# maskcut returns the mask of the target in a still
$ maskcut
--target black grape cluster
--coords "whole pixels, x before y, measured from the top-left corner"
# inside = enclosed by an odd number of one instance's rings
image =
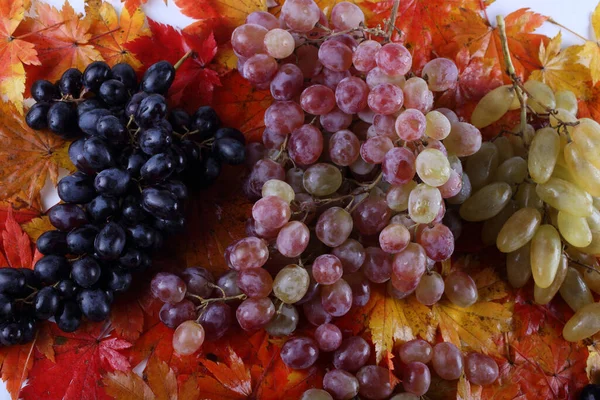
[[[32,87],[32,96],[38,102],[27,112],[26,123],[35,130],[48,129],[64,138],[77,138],[69,147],[69,156],[78,171],[60,180],[57,189],[61,202],[48,211],[49,220],[56,229],[42,234],[37,241],[38,250],[44,255],[35,265],[33,270],[8,268],[0,269],[0,344],[11,345],[31,341],[35,335],[36,321],[54,318],[61,331],[72,332],[79,327],[83,317],[95,322],[108,318],[115,294],[128,290],[132,283],[132,274],[148,269],[152,263],[151,254],[163,245],[164,236],[181,231],[184,226],[183,204],[188,196],[188,187],[201,188],[215,182],[223,164],[239,165],[245,161],[245,141],[242,132],[231,128],[222,128],[219,117],[211,107],[201,107],[191,116],[181,109],[168,110],[165,96],[175,78],[176,68],[164,60],[150,66],[139,83],[135,72],[129,64],[118,64],[111,68],[105,62],[93,62],[82,72],[76,69],[67,69],[57,84],[44,80],[36,81]]]

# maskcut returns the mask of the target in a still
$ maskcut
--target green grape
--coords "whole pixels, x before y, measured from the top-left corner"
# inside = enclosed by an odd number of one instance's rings
[[[528,162],[529,173],[533,181],[537,183],[545,183],[551,177],[557,161],[560,150],[560,139],[558,133],[553,128],[544,128],[537,131],[530,146]]]
[[[592,233],[587,222],[587,218],[574,216],[564,211],[559,211],[557,217],[557,224],[559,232],[568,243],[576,247],[586,247],[592,242]]]
[[[552,90],[549,86],[542,82],[534,80],[529,80],[523,85],[529,95],[527,100],[527,104],[535,113],[542,114],[548,113],[548,109],[552,109],[556,108],[556,102],[554,94]]]
[[[539,227],[531,241],[531,265],[534,282],[541,288],[546,288],[550,286],[556,277],[561,257],[562,245],[559,233],[552,225],[544,224]]]
[[[573,311],[577,311],[585,306],[594,302],[593,296],[590,290],[584,281],[579,271],[572,267],[568,267],[566,276],[559,290],[561,296]]]
[[[545,288],[541,288],[535,284],[534,289],[534,299],[535,303],[542,305],[548,304],[554,297],[558,292],[566,276],[568,267],[568,261],[567,257],[563,254],[561,256],[557,272],[553,282],[549,287]]]
[[[306,269],[296,265],[288,265],[281,270],[276,276],[273,282],[273,292],[278,299],[287,304],[292,304],[300,300],[305,295],[308,290],[310,282],[310,278]]]
[[[481,129],[499,120],[509,109],[515,97],[515,91],[511,85],[505,85],[496,88],[487,93],[478,103],[471,116],[471,123],[476,127]]]
[[[485,186],[475,193],[461,205],[459,212],[461,217],[465,220],[474,222],[487,220],[498,214],[506,205],[510,199],[512,194],[512,190],[508,184],[503,182],[496,182]]]
[[[473,189],[477,190],[486,185],[492,182],[499,164],[499,155],[498,148],[491,142],[484,142],[476,153],[467,158],[464,170],[469,177]]]
[[[566,211],[574,215],[585,217],[592,215],[592,198],[589,194],[570,182],[556,178],[550,178],[546,183],[538,184],[536,188],[536,193],[544,202],[560,211]]]
[[[540,225],[542,217],[540,213],[537,209],[527,207],[519,210],[510,217],[499,232],[496,243],[497,247],[501,252],[508,253],[512,252],[520,248],[529,242],[534,236]]]

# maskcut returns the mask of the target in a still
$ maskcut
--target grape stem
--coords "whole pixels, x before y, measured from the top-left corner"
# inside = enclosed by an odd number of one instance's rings
[[[564,254],[568,260],[574,264],[595,272],[600,274],[600,271],[593,267],[583,263],[577,260],[573,259],[570,255],[565,252]]]
[[[527,106],[526,102],[527,96],[520,83],[520,79],[516,73],[512,60],[509,48],[508,43],[504,18],[501,14],[496,17],[502,48],[503,54],[507,70],[505,70],[513,83],[513,87],[514,89],[520,104],[520,129],[521,133],[524,133],[527,125]]]
[[[223,302],[231,300],[244,300],[248,297],[244,294],[236,295],[237,296],[232,296],[217,298],[212,298],[206,299],[200,296],[195,295],[187,293],[186,296],[194,298],[200,300],[200,305],[195,309],[200,309],[205,308],[208,304],[216,302]]]
[[[193,55],[193,50],[189,50],[179,61],[178,60],[174,66],[174,69],[177,71],[185,61]]]
[[[209,282],[208,285],[210,287],[214,289],[216,289],[220,291],[222,295],[223,298],[227,297],[227,296],[224,290],[219,286]]]
[[[548,18],[547,20],[548,22],[557,26],[565,30],[584,41],[588,41],[590,40],[580,34],[567,27],[562,24],[551,18]]]
[[[395,29],[395,25],[397,17],[399,7],[400,3],[400,0],[394,0],[387,28],[386,41],[391,42],[393,33],[394,33]]]

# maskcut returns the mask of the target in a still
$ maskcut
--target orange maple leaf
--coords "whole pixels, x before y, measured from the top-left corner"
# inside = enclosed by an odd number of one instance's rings
[[[67,143],[58,136],[46,131],[34,131],[27,127],[22,117],[10,103],[0,103],[0,135],[3,145],[0,151],[0,198],[9,201],[13,204],[26,205],[40,209],[40,191],[49,177],[55,186],[58,179],[59,166],[73,170],[67,154]]]
[[[27,88],[36,80],[44,78],[53,82],[59,79],[65,70],[69,68],[76,68],[83,70],[91,61],[103,59],[100,53],[91,43],[92,35],[90,31],[92,20],[87,16],[83,17],[77,14],[68,2],[65,2],[61,10],[42,2],[35,2],[35,11],[38,17],[25,19],[17,31],[17,34],[22,35],[28,34],[28,40],[34,44],[38,52],[38,56],[43,66],[37,67],[28,67],[27,72]]]
[[[131,13],[126,6],[119,17],[114,7],[110,3],[102,2],[99,6],[96,4],[86,6],[86,11],[92,20],[92,23],[89,31],[93,37],[90,42],[94,44],[96,48],[107,63],[111,65],[119,63],[127,63],[137,70],[143,64],[123,45],[140,37],[150,35],[150,32],[145,22],[145,15],[140,8]]]
[[[25,73],[24,64],[29,65],[39,65],[41,64],[33,44],[26,40],[20,38],[14,34],[24,18],[25,13],[30,6],[30,0],[0,0],[0,49],[0,93],[15,104],[17,110],[22,113],[23,97],[23,93],[25,89]]]
[[[525,81],[532,70],[540,68],[537,56],[541,43],[546,44],[548,40],[546,36],[532,33],[538,28],[549,18],[531,11],[526,8],[522,8],[509,14],[505,17],[506,31],[509,47],[517,75]],[[464,8],[460,10],[461,16],[449,26],[454,33],[450,47],[467,47],[472,57],[482,57],[488,60],[492,60],[500,69],[505,70],[505,63],[499,33],[497,27],[493,27],[488,20],[481,17],[480,13]],[[505,76],[507,83],[509,78]]]
[[[140,305],[139,305],[135,291],[131,291],[116,300],[114,305],[111,309],[110,320],[112,325],[115,329],[115,333],[120,337],[128,341],[133,342],[138,339],[143,331],[144,323],[144,314]]]
[[[137,9],[138,9],[148,1],[149,0],[121,0],[122,3],[124,3],[124,7],[128,12],[130,15],[135,13]]]

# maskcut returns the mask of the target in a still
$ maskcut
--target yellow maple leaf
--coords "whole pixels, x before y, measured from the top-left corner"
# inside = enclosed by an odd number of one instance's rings
[[[463,373],[460,378],[457,385],[457,391],[456,400],[481,400],[482,386],[476,385],[471,386],[471,383],[467,379],[464,373]]]
[[[102,2],[103,3],[87,1],[86,12],[93,21],[90,28],[90,32],[92,35],[91,43],[93,43],[104,59],[108,64],[113,65],[119,63],[127,63],[137,70],[142,64],[133,54],[126,49],[123,45],[140,37],[149,35],[151,33],[145,23],[145,15],[141,9],[137,9],[132,16],[127,9],[123,7],[120,17],[117,14],[116,10],[110,3]]]
[[[40,235],[47,231],[55,229],[49,221],[49,219],[46,215],[41,217],[32,219],[32,220],[22,225],[22,228],[25,232],[30,237],[32,241],[36,242]]]
[[[589,67],[594,86],[600,79],[600,42],[597,41],[600,40],[600,2],[592,14],[591,21],[595,40],[588,40],[584,45],[582,52],[582,56]]]
[[[542,42],[539,52],[539,58],[542,68],[531,73],[530,79],[541,81],[550,86],[554,91],[565,90],[570,90],[579,98],[588,98],[590,90],[590,71],[586,66],[581,63],[586,61],[581,53],[585,46],[572,46],[561,50],[562,34],[560,33],[550,41],[546,47]]]

